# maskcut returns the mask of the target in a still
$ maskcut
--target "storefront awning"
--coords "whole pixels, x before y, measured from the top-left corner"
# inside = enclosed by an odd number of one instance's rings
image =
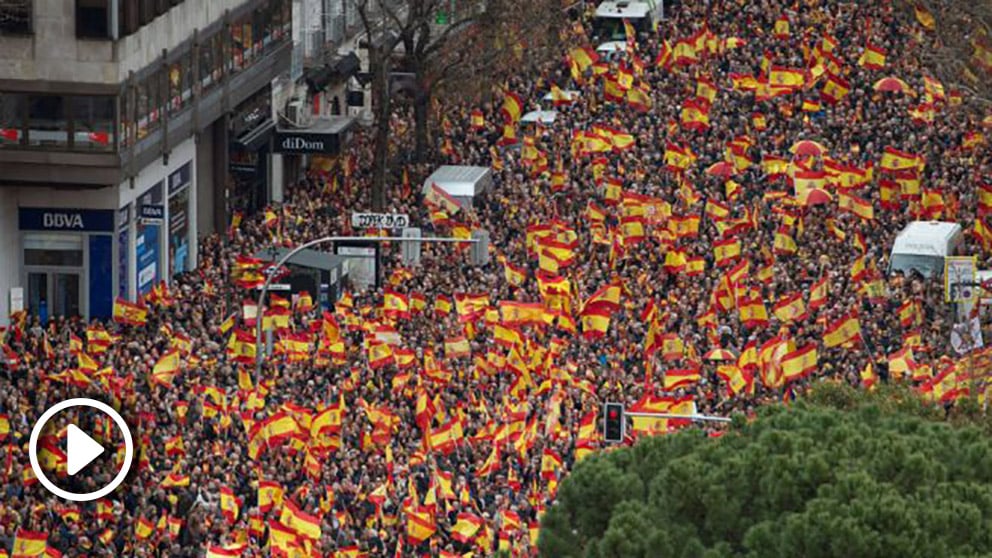
[[[314,154],[335,155],[341,152],[343,146],[349,142],[352,127],[355,121],[355,117],[337,116],[318,118],[309,126],[301,128],[277,128],[275,137],[274,148],[276,153],[299,154]]]
[[[306,72],[305,79],[310,88],[314,90],[321,90],[331,83],[339,83],[348,79],[357,73],[360,67],[360,61],[357,55],[353,52],[349,52],[347,55],[333,59],[322,66],[315,67],[310,69]]]
[[[263,122],[245,132],[238,137],[233,139],[233,143],[240,148],[249,151],[257,151],[267,144],[271,133],[275,128],[275,122],[270,118],[266,118]]]

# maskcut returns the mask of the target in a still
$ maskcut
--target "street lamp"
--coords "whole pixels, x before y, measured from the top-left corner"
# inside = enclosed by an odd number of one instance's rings
[[[262,342],[262,327],[264,323],[265,297],[272,282],[276,271],[284,265],[294,256],[301,251],[321,244],[346,241],[387,242],[391,241],[404,242],[439,243],[476,243],[477,239],[464,239],[444,237],[377,237],[355,236],[330,236],[312,240],[297,246],[287,253],[268,269],[265,280],[258,297],[256,319],[256,381],[260,380],[263,359]]]

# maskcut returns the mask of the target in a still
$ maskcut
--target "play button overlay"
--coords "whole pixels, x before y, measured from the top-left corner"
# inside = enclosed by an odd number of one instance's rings
[[[32,428],[29,444],[29,456],[33,472],[41,484],[48,490],[62,499],[77,502],[84,502],[99,499],[111,493],[123,482],[129,471],[133,460],[133,441],[129,428],[119,413],[105,403],[90,398],[75,398],[62,401],[46,410]],[[80,414],[93,415],[102,415],[112,420],[123,441],[124,455],[116,476],[101,488],[88,492],[73,492],[60,487],[48,477],[39,455],[39,439],[45,440],[40,448],[45,454],[45,462],[55,455],[64,460],[65,472],[71,480],[81,480],[91,474],[97,460],[106,459],[105,454],[115,454],[114,447],[107,447],[94,438],[95,434],[70,421],[55,437],[43,433],[47,424],[58,415],[65,412],[77,418]],[[64,459],[57,448],[53,449],[51,438],[56,438],[56,444],[61,445],[59,438],[64,438]],[[77,486],[87,483],[73,483]]]
[[[102,445],[73,424],[67,425],[67,450],[66,454],[67,460],[67,474],[71,476],[75,475],[95,459],[104,453],[105,449]]]

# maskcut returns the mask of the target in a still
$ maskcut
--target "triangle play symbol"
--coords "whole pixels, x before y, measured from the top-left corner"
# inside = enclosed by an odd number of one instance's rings
[[[104,447],[80,429],[73,424],[69,424],[67,428],[67,471],[68,475],[72,476],[76,474],[104,452]]]

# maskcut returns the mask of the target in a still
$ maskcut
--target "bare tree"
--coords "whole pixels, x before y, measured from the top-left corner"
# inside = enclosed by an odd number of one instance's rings
[[[923,61],[939,80],[972,93],[972,99],[982,108],[988,108],[992,103],[992,82],[988,70],[976,62],[976,42],[983,40],[982,35],[992,38],[992,3],[969,0],[901,0],[906,16],[912,18],[917,4],[924,7],[935,19],[934,31],[937,45],[936,49],[923,49]]]
[[[556,48],[565,15],[560,0],[481,0],[474,2],[459,0],[456,11],[450,11],[455,4],[449,0],[359,0],[356,7],[367,34],[373,103],[376,131],[372,198],[374,211],[385,207],[386,167],[389,155],[391,99],[390,80],[394,57],[401,59],[404,70],[413,74],[415,86],[411,88],[415,119],[415,159],[422,162],[428,153],[430,107],[433,96],[447,84],[457,82],[458,87],[478,91],[487,90],[491,84],[521,70],[521,64],[525,57],[533,62],[542,60]],[[448,20],[442,24],[436,21],[442,11]],[[403,45],[402,54],[396,52],[398,45]]]
[[[420,162],[426,157],[429,141],[429,109],[433,96],[452,83],[458,91],[476,93],[489,90],[491,83],[504,81],[507,76],[521,72],[525,56],[529,62],[542,62],[550,52],[557,52],[557,43],[565,15],[560,0],[489,0],[473,3],[460,3],[460,9],[452,15],[447,26],[432,25],[433,14],[448,5],[448,0],[407,0],[413,16],[401,34],[408,68],[416,77],[417,89],[413,97],[415,124],[415,157]]]
[[[373,163],[372,194],[372,211],[384,211],[386,204],[385,196],[386,188],[386,168],[389,152],[391,100],[389,88],[389,79],[391,56],[400,40],[393,29],[403,26],[402,3],[385,0],[358,0],[356,8],[365,30],[370,70],[372,77],[371,83],[373,112],[376,130]]]

